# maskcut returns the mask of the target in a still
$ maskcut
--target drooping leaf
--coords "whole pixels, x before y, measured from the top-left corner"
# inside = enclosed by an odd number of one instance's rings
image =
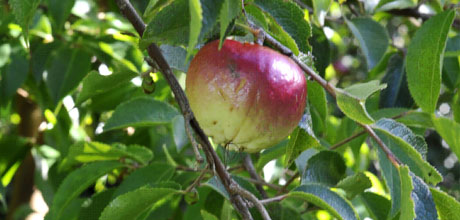
[[[411,193],[411,199],[414,204],[415,214],[417,219],[423,220],[438,219],[437,211],[432,194],[431,194],[429,186],[420,178],[410,173],[412,179],[413,189]]]
[[[403,220],[406,219],[414,219],[416,214],[414,209],[415,205],[413,199],[415,198],[411,198],[412,190],[414,189],[413,182],[409,173],[410,172],[407,166],[403,166],[399,167],[399,175],[401,182],[401,209],[400,214],[401,212],[399,219]]]
[[[453,152],[454,152],[457,157],[460,158],[460,124],[454,121],[447,118],[441,117],[437,118],[433,116],[432,120],[437,132],[439,133],[449,146],[452,151]]]
[[[435,168],[430,165],[424,158],[426,157],[427,147],[422,137],[414,135],[407,127],[390,119],[380,119],[375,125],[376,133],[389,148],[403,163],[408,165],[412,172],[421,177],[427,182],[431,184],[436,184],[442,181],[442,177]]]
[[[61,219],[64,210],[70,202],[74,199],[88,187],[96,181],[100,177],[106,174],[115,169],[122,167],[126,165],[116,161],[103,161],[89,164],[78,169],[69,174],[64,180],[59,187],[54,197],[53,203],[50,209],[50,215],[54,220]]]
[[[65,22],[69,16],[71,12],[71,10],[75,3],[75,0],[68,0],[64,1],[58,0],[48,0],[48,4],[50,12],[50,14],[54,22],[54,27],[53,29],[59,30],[63,28]]]
[[[181,47],[177,47],[164,44],[160,46],[160,48],[162,53],[171,68],[181,71],[185,73],[188,71],[189,63],[190,65],[190,60],[186,60],[187,51]]]
[[[0,91],[0,100],[5,103],[5,101],[11,98],[15,94],[17,89],[23,84],[26,79],[27,75],[29,71],[29,63],[23,55],[19,53],[16,53],[11,56],[11,63],[7,64],[6,70],[1,72]]]
[[[410,95],[407,83],[406,75],[404,67],[404,60],[402,56],[398,54],[394,54],[390,59],[388,65],[387,72],[381,82],[389,85],[380,94],[380,105],[382,108],[401,107],[411,107],[414,102]]]
[[[178,111],[173,107],[166,103],[158,101],[150,97],[140,97],[131,100],[127,102],[120,104],[104,126],[104,131],[120,128],[131,126],[137,127],[154,125],[170,123],[175,116],[179,115]]]
[[[321,26],[323,26],[326,15],[332,2],[331,0],[312,0],[312,1],[314,12],[315,17],[320,25]]]
[[[431,113],[435,111],[441,87],[441,66],[443,59],[444,50],[446,46],[447,36],[451,25],[455,16],[455,11],[451,10],[448,10],[433,17],[423,24],[421,28],[417,31],[412,39],[407,51],[406,64],[407,79],[410,92],[415,101],[422,110]]]
[[[64,97],[70,92],[77,87],[81,80],[89,73],[90,67],[91,54],[82,49],[63,48],[57,51],[54,57],[48,70],[47,69],[48,73],[46,81],[48,86],[50,90],[51,96],[55,105]]]
[[[167,163],[153,162],[148,166],[140,168],[134,171],[128,176],[127,176],[113,194],[113,198],[146,185],[149,184],[155,184],[167,181],[171,179],[174,174],[175,168]]]
[[[101,215],[99,219],[102,220],[116,220],[135,219],[138,217],[150,208],[156,203],[160,201],[168,200],[171,196],[178,193],[178,190],[171,188],[161,188],[147,187],[143,187],[134,191],[123,194],[114,199],[104,210]]]
[[[308,22],[304,18],[304,14],[302,10],[294,3],[289,1],[277,0],[255,0],[254,3],[263,10],[271,15],[282,28],[288,33],[292,36],[301,52],[307,53],[306,52],[310,51],[310,46],[308,43],[308,39],[311,35],[311,28]]]
[[[189,39],[187,51],[187,57],[186,59],[188,60],[194,49],[197,43],[200,33],[202,26],[203,14],[200,0],[189,0],[190,23]]]
[[[369,192],[364,192],[362,195],[362,200],[372,219],[380,220],[384,220],[387,219],[388,214],[390,210],[391,204],[389,200],[382,196],[375,193]]]
[[[366,124],[370,124],[374,122],[372,118],[367,112],[365,108],[365,101],[369,96],[378,91],[386,88],[386,84],[381,84],[376,80],[365,83],[355,84],[351,86],[344,89],[336,89],[337,100],[337,104],[342,111],[346,115],[352,119],[360,123]]]
[[[297,128],[296,127],[290,136],[289,141],[286,147],[286,153],[285,166],[287,167],[305,150],[319,145],[318,141],[314,135],[311,125],[311,117],[308,112],[307,114],[304,114],[302,120]]]
[[[371,187],[372,185],[371,181],[370,180],[364,173],[360,172],[358,172],[339,181],[336,186],[343,189],[347,192],[347,197],[352,198],[361,193],[366,189]]]
[[[359,219],[358,215],[349,201],[343,198],[336,193],[330,190],[326,187],[321,185],[315,184],[305,184],[307,185],[302,185],[296,188],[291,192],[287,195],[290,197],[302,199],[326,210],[330,212],[332,215],[341,220],[350,220]]]
[[[340,154],[333,151],[322,151],[317,154],[311,157],[308,161],[304,172],[302,178],[302,184],[313,183],[317,183],[332,186],[336,185],[345,175],[346,166],[344,160]]]
[[[379,23],[370,18],[355,18],[351,20],[346,20],[347,25],[353,34],[360,44],[360,48],[365,56],[367,65],[369,70],[373,69],[380,61],[385,53],[389,45],[389,38],[388,34],[383,26]]]
[[[235,19],[241,11],[241,1],[229,0],[224,0],[224,1],[223,5],[219,14],[220,26],[220,39],[219,48],[221,48],[225,38],[227,29],[233,19]]]
[[[438,212],[441,220],[460,219],[460,212],[457,211],[460,210],[460,204],[457,200],[450,196],[446,193],[442,191],[432,187],[430,187],[430,190],[432,195]]]
[[[394,9],[398,9],[411,8],[416,6],[417,4],[417,0],[381,0],[377,6],[376,7],[376,11],[386,11]]]
[[[151,150],[143,146],[135,145],[126,146],[122,144],[118,144],[108,145],[103,143],[95,142],[79,142],[69,147],[69,151],[66,157],[60,165],[60,169],[65,169],[77,163],[87,163],[95,161],[114,160],[118,160],[122,157],[126,157],[135,160],[141,164],[145,165],[153,158],[153,154]]]
[[[32,20],[38,6],[41,0],[11,0],[7,2],[9,3],[11,7],[16,20],[23,30],[26,41],[27,43],[28,39],[29,25]]]
[[[92,70],[83,80],[83,85],[82,89],[77,98],[76,103],[78,105],[82,103],[88,99],[94,96],[102,94],[112,89],[119,87],[130,80],[138,75],[136,72],[132,71],[125,67],[119,66],[116,71],[111,74],[107,76],[102,76],[99,72]]]

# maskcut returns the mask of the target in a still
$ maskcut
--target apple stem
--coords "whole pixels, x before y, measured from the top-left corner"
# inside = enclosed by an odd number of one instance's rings
[[[147,63],[151,66],[154,67],[158,66],[171,89],[182,113],[184,116],[185,121],[194,131],[199,142],[203,148],[208,163],[213,169],[228,192],[233,192],[230,188],[230,184],[238,185],[233,180],[215,151],[214,150],[207,137],[199,125],[190,108],[189,103],[184,91],[183,91],[174,74],[158,46],[154,42],[148,46],[147,51],[151,59],[153,60],[147,59]],[[129,1],[130,0],[116,0],[116,3],[122,14],[126,17],[136,30],[141,37],[143,35],[146,26],[142,19]],[[253,218],[249,211],[249,209],[247,205],[239,194],[230,193],[230,200],[235,209],[241,215],[243,219],[252,220]]]

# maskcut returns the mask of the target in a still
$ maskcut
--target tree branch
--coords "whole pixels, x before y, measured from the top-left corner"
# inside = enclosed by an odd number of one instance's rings
[[[253,180],[264,182],[257,173],[255,169],[250,155],[246,153],[243,159],[243,164],[245,168],[248,172],[252,179],[255,179]],[[264,189],[263,190],[262,184],[259,183],[255,185],[257,189],[261,194],[262,198],[266,199],[268,196]]]
[[[185,94],[173,73],[169,65],[156,44],[153,43],[148,46],[147,51],[149,55],[157,64],[171,89],[184,117],[190,120],[184,122],[190,124],[197,137],[199,142],[203,148],[208,164],[213,167],[217,175],[228,192],[234,192],[230,189],[230,185],[240,187],[231,178],[225,167],[211,145],[207,137],[199,125],[192,112]],[[145,24],[141,18],[128,0],[115,0],[122,14],[129,20],[141,37],[145,29]],[[253,219],[246,204],[239,194],[230,193],[230,200],[235,209],[242,215],[243,219]]]
[[[251,193],[243,188],[236,186],[238,185],[231,184],[230,187],[232,191],[241,195],[247,199],[251,202],[252,202],[254,206],[258,209],[261,214],[263,219],[266,220],[271,220],[271,218],[262,203]]]

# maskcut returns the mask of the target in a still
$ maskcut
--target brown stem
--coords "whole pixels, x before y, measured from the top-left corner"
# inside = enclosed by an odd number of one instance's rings
[[[260,182],[266,182],[261,179],[261,178],[257,173],[255,169],[250,155],[248,154],[246,154],[243,159],[243,164],[245,168],[248,172],[252,179],[253,179]],[[257,190],[261,193],[262,198],[265,199],[269,197],[263,188],[261,183],[257,184],[256,185]]]
[[[230,187],[231,190],[236,193],[243,196],[251,202],[252,202],[254,206],[258,209],[261,214],[262,218],[265,220],[271,220],[271,218],[263,205],[253,194],[246,190],[245,189],[233,184],[231,184]]]
[[[158,66],[171,89],[183,115],[189,117],[189,121],[185,121],[185,123],[190,123],[197,137],[199,142],[203,148],[208,163],[215,171],[217,175],[228,192],[233,192],[229,189],[231,184],[236,184],[231,178],[225,167],[210,143],[207,136],[205,134],[194,117],[185,94],[172,71],[169,65],[162,54],[160,48],[155,44],[153,43],[148,46],[147,51],[149,55],[155,62]],[[129,20],[141,37],[145,29],[145,24],[141,18],[128,0],[115,0],[122,14]],[[246,204],[243,200],[240,195],[236,194],[230,193],[230,200],[235,209],[242,215],[243,219],[253,219]]]
[[[334,150],[343,145],[364,134],[367,132],[363,130],[359,132],[335,144],[328,149],[333,150]]]
[[[289,195],[285,194],[283,195],[281,195],[274,197],[262,200],[260,200],[260,203],[264,204],[268,204],[269,203],[282,201],[284,199]]]

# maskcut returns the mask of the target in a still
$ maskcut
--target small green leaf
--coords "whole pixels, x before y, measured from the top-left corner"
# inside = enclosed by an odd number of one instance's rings
[[[224,0],[224,2],[219,14],[220,26],[220,37],[219,48],[221,48],[223,44],[226,34],[227,29],[232,20],[236,18],[241,11],[241,1],[233,0]]]
[[[312,0],[312,1],[314,12],[315,17],[319,24],[322,26],[324,25],[324,21],[327,13],[332,2],[332,0]]]
[[[357,18],[350,20],[346,20],[347,25],[355,37],[358,41],[361,49],[366,59],[367,65],[369,70],[373,69],[380,61],[387,50],[389,43],[389,37],[387,32],[385,28],[379,23],[370,18]]]
[[[105,208],[100,217],[99,220],[118,220],[135,219],[141,215],[144,212],[151,208],[156,203],[160,201],[168,200],[172,195],[179,193],[178,190],[169,188],[163,188],[143,187],[134,191],[126,193],[120,196],[115,199]]]
[[[11,7],[16,20],[23,30],[26,42],[28,41],[28,37],[29,25],[32,20],[38,6],[41,0],[12,0],[8,1]]]
[[[165,163],[154,162],[148,166],[137,169],[130,174],[130,175],[126,177],[114,193],[113,198],[123,194],[141,187],[147,184],[155,184],[167,181],[171,179],[174,174],[175,168],[169,164]]]
[[[8,64],[5,71],[1,71],[0,78],[1,78],[0,85],[0,100],[4,102],[9,99],[15,94],[17,89],[23,84],[27,77],[29,70],[29,63],[25,56],[20,53],[14,53],[11,57],[11,63]]]
[[[319,145],[318,141],[314,135],[311,125],[311,117],[308,113],[303,116],[301,123],[302,127],[298,127],[294,129],[290,136],[289,141],[286,147],[286,152],[285,167],[289,167],[300,154],[304,151],[310,148],[315,147]],[[302,121],[306,121],[303,124]]]
[[[387,219],[388,214],[390,210],[391,204],[390,200],[382,196],[375,193],[369,192],[364,192],[361,197],[364,204],[372,219],[380,220],[384,220]]]
[[[441,220],[443,220],[460,219],[460,212],[457,211],[460,210],[460,204],[457,200],[450,196],[446,193],[442,191],[432,187],[430,187],[430,190],[434,200],[435,204]]]
[[[432,17],[423,24],[421,28],[417,31],[412,39],[407,51],[406,64],[407,79],[410,92],[415,101],[422,110],[429,113],[433,113],[435,111],[441,87],[441,65],[443,61],[443,56],[449,30],[455,16],[455,10],[449,10]]]
[[[460,158],[460,124],[454,121],[447,118],[441,117],[437,118],[433,116],[432,119],[434,125],[436,129],[436,130],[446,142],[457,157]]]
[[[201,4],[200,0],[189,0],[190,23],[189,39],[187,52],[187,56],[186,60],[188,60],[190,56],[193,52],[197,43],[201,29],[202,25],[202,20],[203,18]]]
[[[370,124],[374,122],[372,118],[367,112],[365,108],[365,101],[369,96],[378,91],[386,88],[386,84],[381,84],[376,80],[365,83],[362,83],[353,85],[344,89],[336,89],[337,100],[337,104],[342,111],[346,115],[352,119],[360,123],[366,124]]]
[[[284,140],[274,146],[267,149],[262,152],[261,153],[256,165],[256,170],[258,171],[262,170],[265,165],[272,160],[276,159],[283,156],[286,151],[285,148],[288,143],[288,141],[286,140]]]
[[[51,218],[56,220],[61,219],[64,210],[70,202],[78,196],[88,187],[92,184],[100,177],[106,174],[115,169],[125,166],[124,164],[114,161],[103,161],[89,164],[78,169],[69,174],[63,181],[59,187],[54,197],[53,203],[50,209],[50,215],[53,217]]]
[[[51,63],[51,67],[47,69],[48,73],[46,81],[48,86],[50,90],[51,96],[55,105],[64,97],[70,92],[77,87],[81,80],[89,73],[91,61],[91,55],[82,49],[64,48],[57,51],[55,56]]]
[[[366,189],[371,187],[372,185],[371,181],[369,179],[364,173],[360,172],[358,172],[351,176],[347,176],[347,177],[339,181],[336,186],[343,189],[347,192],[348,198],[352,198],[361,193]]]
[[[188,62],[186,59],[187,51],[181,47],[176,47],[164,44],[160,46],[160,48],[162,53],[171,68],[181,71],[185,73],[187,72],[190,64],[190,63],[189,59]]]
[[[328,111],[327,108],[327,104],[326,93],[324,89],[315,81],[312,81],[308,80],[307,82],[308,94],[308,98],[307,98],[310,103],[310,108],[313,109],[313,108],[317,110],[324,124],[326,123],[326,119]]]
[[[139,97],[126,102],[119,105],[115,110],[115,111],[109,119],[104,127],[104,131],[126,127],[131,126],[138,127],[147,126],[170,123],[175,116],[179,115],[178,111],[173,107],[166,103],[158,101],[150,97]]]
[[[208,212],[204,210],[201,210],[201,216],[202,216],[204,220],[218,220],[218,218],[212,214],[211,214]]]
[[[184,45],[189,42],[190,30],[190,14],[188,0],[176,0],[171,3],[163,8],[158,12],[154,16],[147,26],[139,43],[141,49],[146,48],[150,43],[154,42],[158,44],[168,44],[172,46]]]
[[[289,197],[297,198],[302,199],[328,211],[337,218],[341,220],[350,220],[359,219],[358,215],[349,201],[341,197],[341,196],[324,186],[315,184],[306,184],[298,187],[288,194]]]
[[[100,215],[105,207],[107,206],[112,199],[112,196],[115,190],[115,189],[111,188],[113,189],[108,189],[96,194],[92,196],[89,205],[88,203],[84,203],[79,212],[79,219],[90,220],[98,220]]]
[[[53,20],[55,25],[54,24],[53,30],[59,30],[63,28],[65,22],[69,16],[73,7],[75,3],[75,0],[68,0],[64,1],[60,0],[48,0],[48,4],[51,16]]]
[[[271,15],[282,28],[294,39],[300,51],[305,53],[311,50],[310,46],[308,43],[308,39],[311,35],[311,29],[310,25],[304,18],[304,14],[302,10],[294,3],[289,1],[279,0],[255,0],[254,3],[263,10]]]
[[[377,6],[376,7],[376,11],[386,11],[394,9],[398,9],[411,8],[417,6],[417,0],[381,0]]]
[[[333,151],[320,151],[319,153],[313,156],[308,160],[305,171],[302,177],[302,184],[313,183],[318,183],[330,186],[335,186],[345,175],[346,166],[344,160],[340,154]]]
[[[401,209],[400,220],[410,219],[414,219],[415,218],[414,205],[413,199],[411,196],[412,190],[414,189],[413,184],[411,177],[408,172],[410,172],[408,167],[404,165],[404,166],[399,167],[399,172],[401,183]]]
[[[116,71],[111,74],[107,76],[104,76],[93,70],[83,79],[83,86],[81,91],[78,96],[76,103],[78,105],[90,98],[96,95],[102,94],[110,90],[118,87],[124,83],[139,75],[136,72],[132,71],[125,67],[119,66]]]
[[[414,101],[411,98],[407,84],[407,79],[404,67],[404,58],[399,54],[395,54],[389,60],[386,73],[381,82],[388,85],[388,87],[380,93],[380,106],[384,108],[399,107],[411,107]]]
[[[430,165],[424,158],[426,158],[427,146],[423,138],[412,133],[412,131],[402,124],[390,119],[380,119],[375,125],[376,133],[395,155],[397,157],[404,163],[408,165],[412,172],[421,177],[430,184],[436,184],[442,181],[442,177],[435,168]],[[387,156],[381,155],[385,157]]]
[[[400,122],[406,125],[406,126],[424,128],[433,128],[434,126],[431,120],[431,116],[429,113],[423,112],[418,112],[412,111],[400,118],[396,119],[396,121]]]

